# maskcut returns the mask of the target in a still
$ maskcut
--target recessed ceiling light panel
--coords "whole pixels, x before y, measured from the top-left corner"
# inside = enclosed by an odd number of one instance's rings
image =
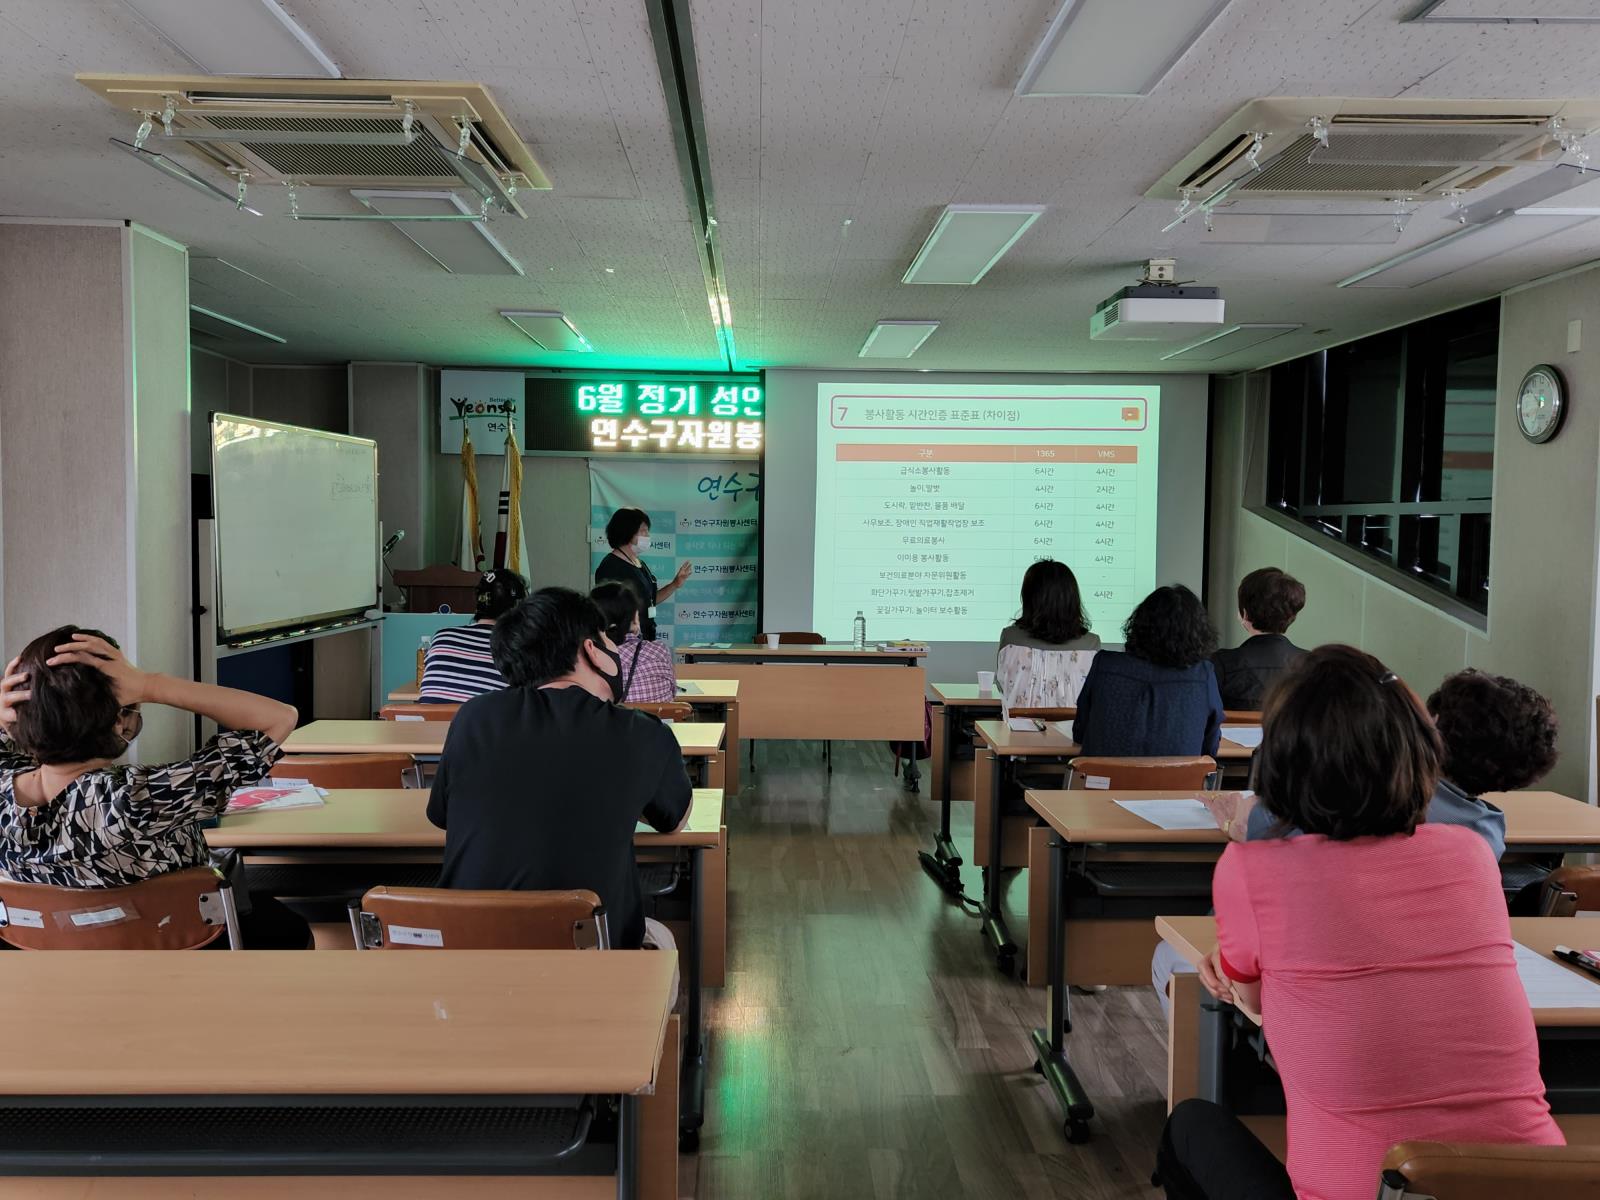
[[[534,311],[500,310],[500,315],[509,321],[536,343],[548,351],[586,353],[595,349],[588,340],[564,314],[558,311]]]
[[[907,284],[973,285],[977,283],[1044,212],[1044,206],[1004,205],[949,205],[942,213],[902,279]]]
[[[1149,94],[1203,34],[1227,4],[1228,0],[1063,0],[1044,37],[1030,59],[1015,92],[1022,97],[1081,96],[1137,96]]]
[[[199,5],[192,0],[124,0],[125,4],[186,57],[208,73],[232,75],[341,78],[341,71],[331,57],[292,19],[276,0],[207,0]]]
[[[911,357],[940,325],[938,321],[894,320],[878,321],[858,353],[858,357],[903,359]]]

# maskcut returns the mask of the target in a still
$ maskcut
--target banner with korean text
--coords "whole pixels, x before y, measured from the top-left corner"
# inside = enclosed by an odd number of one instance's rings
[[[682,588],[657,605],[658,636],[678,648],[698,642],[751,643],[756,636],[759,469],[755,463],[726,460],[646,461],[595,457],[589,460],[591,511],[589,535],[592,570],[610,550],[604,529],[613,512],[622,507],[637,507],[651,515],[651,547],[644,560],[664,588],[686,560],[693,568]]]

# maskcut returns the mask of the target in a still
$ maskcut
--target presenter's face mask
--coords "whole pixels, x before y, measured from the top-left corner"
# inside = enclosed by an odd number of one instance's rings
[[[589,644],[604,658],[609,660],[614,669],[614,673],[608,673],[600,668],[592,659],[591,666],[606,679],[611,691],[613,700],[619,704],[623,701],[626,691],[625,681],[623,676],[621,656],[607,643],[591,643]]]
[[[642,532],[635,538],[634,547],[636,553],[641,554],[650,549],[650,538],[647,532]]]

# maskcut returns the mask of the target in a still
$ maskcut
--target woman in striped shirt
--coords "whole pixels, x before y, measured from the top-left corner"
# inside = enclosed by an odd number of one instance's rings
[[[502,689],[507,685],[495,665],[491,649],[491,637],[498,618],[526,597],[526,586],[521,576],[506,570],[494,570],[484,574],[478,583],[475,599],[475,620],[469,625],[441,630],[432,637],[425,655],[419,698],[420,703],[460,703],[482,694]]]
[[[677,699],[677,687],[671,649],[666,642],[642,637],[641,629],[642,599],[630,585],[617,581],[608,581],[597,586],[591,593],[591,598],[599,607],[606,623],[606,631],[618,649],[624,683],[623,703],[651,703]]]

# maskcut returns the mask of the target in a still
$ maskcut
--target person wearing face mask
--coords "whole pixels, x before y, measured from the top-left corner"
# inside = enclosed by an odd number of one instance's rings
[[[12,881],[84,889],[128,886],[170,872],[210,863],[201,822],[220,816],[235,788],[255,784],[268,775],[298,717],[294,707],[255,694],[141,670],[128,661],[112,638],[101,631],[66,625],[37,637],[7,666],[0,682],[0,873]],[[161,704],[212,719],[223,729],[187,760],[161,765],[118,763],[142,728],[144,704]],[[241,931],[247,949],[306,949],[311,944],[309,925],[271,897],[240,897]]]
[[[636,823],[642,820],[662,833],[677,829],[688,814],[692,792],[678,743],[669,728],[653,716],[620,706],[624,683],[621,660],[596,603],[574,590],[552,587],[536,592],[499,618],[492,639],[493,658],[508,687],[467,701],[450,724],[427,807],[428,818],[446,834],[440,886],[478,890],[590,889],[599,896],[608,914],[613,947],[671,946],[666,929],[645,919],[632,846]]]
[[[640,615],[641,637],[646,641],[656,641],[656,606],[671,597],[690,577],[693,567],[690,561],[681,562],[671,582],[659,586],[655,576],[642,557],[650,548],[650,520],[648,514],[638,508],[622,508],[613,514],[606,526],[606,536],[612,551],[595,567],[594,580],[596,585],[611,581],[621,582],[632,588],[642,599],[642,611]]]

